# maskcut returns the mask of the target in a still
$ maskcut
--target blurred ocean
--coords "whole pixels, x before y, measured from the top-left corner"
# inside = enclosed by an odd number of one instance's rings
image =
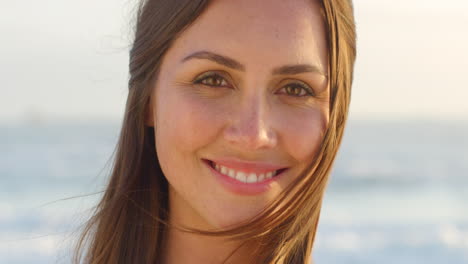
[[[413,264],[417,263],[434,264],[446,263],[453,264],[468,264],[468,122],[446,121],[364,121],[350,120],[348,125],[342,147],[338,156],[324,201],[314,254],[315,264]],[[88,209],[97,201],[99,195],[85,195],[94,193],[104,188],[104,179],[109,171],[109,158],[113,152],[119,128],[117,123],[35,123],[27,125],[0,125],[0,264],[15,264],[70,263],[69,252],[77,227],[87,218]],[[78,198],[66,199],[75,196],[83,196]]]

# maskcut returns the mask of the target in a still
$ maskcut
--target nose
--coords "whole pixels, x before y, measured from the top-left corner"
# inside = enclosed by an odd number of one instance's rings
[[[229,143],[243,150],[255,150],[273,148],[277,143],[277,135],[272,124],[272,117],[266,101],[257,97],[239,104],[237,106],[232,112],[233,114],[228,125],[227,126],[224,131],[224,137]]]

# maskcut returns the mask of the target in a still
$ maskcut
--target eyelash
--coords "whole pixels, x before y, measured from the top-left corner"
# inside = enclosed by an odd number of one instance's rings
[[[208,73],[203,74],[195,79],[193,82],[195,84],[199,84],[214,87],[229,87],[228,83],[224,77],[219,74],[211,72],[206,72]],[[303,92],[304,90],[304,94],[300,95],[289,95],[293,97],[298,97],[313,96],[315,95],[312,89],[306,84],[300,81],[296,81],[286,84],[282,89],[288,88],[289,87],[302,89]],[[209,84],[205,82],[207,79],[211,79],[213,83],[217,80],[218,82],[225,83],[225,85],[223,85]]]
[[[224,77],[219,74],[211,72],[206,72],[208,73],[205,73],[196,78],[193,82],[195,84],[199,84],[208,86],[219,87],[219,86],[228,87],[228,83]],[[204,83],[205,79],[206,80],[211,78],[213,80],[218,79],[216,80],[220,80],[221,78],[221,82],[223,82],[227,85],[220,85]]]

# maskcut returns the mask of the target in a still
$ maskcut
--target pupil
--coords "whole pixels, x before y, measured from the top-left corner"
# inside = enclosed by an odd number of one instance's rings
[[[290,86],[289,88],[291,89],[289,89],[290,93],[291,93],[295,95],[299,94],[297,93],[299,92],[297,87]]]
[[[221,83],[220,79],[215,77],[211,77],[206,80],[207,84],[214,86],[219,86]]]

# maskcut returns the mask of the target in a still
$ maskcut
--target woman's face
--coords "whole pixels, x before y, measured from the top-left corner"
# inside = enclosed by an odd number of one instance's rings
[[[156,148],[161,167],[169,183],[170,221],[198,228],[224,228],[252,218],[277,197],[312,160],[317,151],[328,123],[329,113],[329,88],[327,78],[328,67],[325,28],[317,1],[298,0],[292,1],[217,0],[179,37],[165,55],[152,95],[147,124],[155,127]]]

